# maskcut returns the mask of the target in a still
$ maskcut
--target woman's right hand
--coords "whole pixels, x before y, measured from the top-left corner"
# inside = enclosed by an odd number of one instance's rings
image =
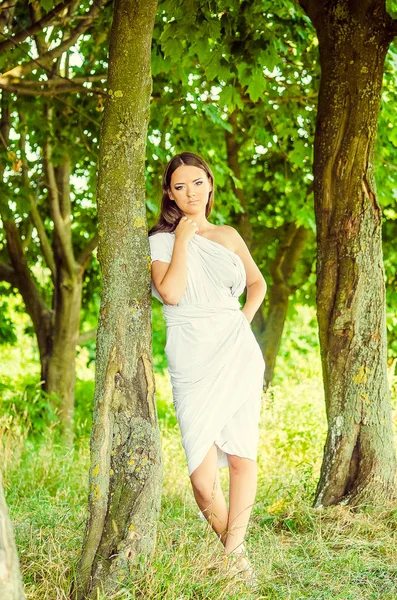
[[[193,237],[199,231],[199,227],[196,222],[192,220],[185,216],[183,216],[180,220],[177,226],[174,231],[175,235],[175,239],[178,239],[185,242],[189,242]]]

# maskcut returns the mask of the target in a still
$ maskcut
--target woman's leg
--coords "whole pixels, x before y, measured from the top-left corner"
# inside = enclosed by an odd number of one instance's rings
[[[256,461],[234,455],[227,454],[230,475],[229,496],[229,514],[225,547],[225,554],[230,554],[243,543],[255,498],[257,486],[257,465]]]
[[[226,502],[221,488],[218,464],[217,450],[215,444],[213,444],[201,464],[195,469],[190,478],[195,498],[198,505],[201,511],[216,533],[224,546],[226,538],[226,530],[228,522],[228,511]]]

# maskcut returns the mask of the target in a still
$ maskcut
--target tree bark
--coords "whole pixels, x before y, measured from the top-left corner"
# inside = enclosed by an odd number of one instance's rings
[[[91,448],[89,511],[82,554],[77,573],[77,598],[97,598],[100,589],[105,593],[113,586],[126,580],[137,556],[148,556],[153,552],[160,506],[162,475],[161,448],[155,400],[155,386],[152,363],[150,256],[146,224],[144,163],[152,81],[150,67],[152,34],[156,10],[156,0],[116,0],[109,50],[109,94],[102,123],[97,194],[98,200],[99,258],[103,279],[103,284],[97,341],[96,381]]]
[[[18,556],[14,538],[14,535],[11,521],[9,517],[3,490],[2,477],[0,470],[0,596],[1,600],[25,600],[25,597]]]
[[[328,427],[322,467],[314,505],[380,503],[394,497],[396,462],[393,440],[390,400],[386,364],[385,292],[381,232],[381,210],[377,201],[374,174],[374,156],[385,56],[392,38],[393,22],[386,12],[384,0],[355,2],[340,0],[324,4],[309,0],[300,1],[316,28],[319,41],[321,76],[314,153],[314,189],[317,230],[317,305]]]
[[[58,412],[65,444],[72,445],[74,434],[74,407],[76,347],[79,334],[83,276],[84,270],[75,259],[72,240],[71,219],[70,184],[71,166],[69,157],[66,152],[61,164],[54,168],[52,162],[52,150],[48,139],[44,146],[43,155],[51,214],[54,224],[53,249],[55,268],[53,303],[53,319],[50,342],[48,346],[48,361],[43,361],[46,367],[43,373],[44,390],[52,396]],[[47,111],[50,119],[52,119],[52,111]]]

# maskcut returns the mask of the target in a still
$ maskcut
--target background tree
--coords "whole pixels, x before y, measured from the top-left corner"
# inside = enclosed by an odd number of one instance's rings
[[[385,57],[390,44],[397,31],[397,24],[386,11],[385,0],[356,2],[339,0],[323,5],[311,0],[300,0],[316,29],[319,42],[321,72],[314,154],[314,190],[317,231],[317,307],[328,425],[328,431],[321,474],[316,493],[315,505],[374,503],[380,503],[395,496],[396,459],[392,431],[390,397],[386,366],[387,352],[385,314],[385,290],[381,232],[381,209],[377,199],[374,172],[374,157]]]
[[[98,240],[95,228],[95,214],[89,180],[94,177],[95,161],[89,151],[87,140],[95,137],[96,118],[95,105],[104,92],[92,90],[92,82],[107,79],[100,45],[92,43],[96,31],[101,30],[109,15],[107,9],[98,23],[99,13],[105,2],[101,1],[92,5],[82,5],[89,10],[82,15],[74,3],[62,3],[46,14],[39,3],[16,3],[5,38],[0,44],[2,52],[1,101],[2,182],[0,208],[5,243],[0,252],[0,277],[20,292],[33,325],[39,349],[43,387],[57,407],[64,435],[70,443],[73,438],[73,426],[76,346],[79,339],[83,288],[90,279],[86,272]],[[69,52],[89,31],[91,43],[82,42],[79,47],[88,56],[92,51],[96,56],[89,69],[80,67]],[[84,97],[89,92],[95,103],[91,108],[94,118],[84,111]],[[75,95],[71,101],[59,101],[58,94],[68,91]],[[87,184],[83,194],[79,189],[79,172],[84,174]],[[41,282],[37,277],[38,263],[41,267]],[[39,58],[30,58],[35,50]],[[70,120],[77,112],[79,120]],[[47,35],[50,26],[52,35]]]

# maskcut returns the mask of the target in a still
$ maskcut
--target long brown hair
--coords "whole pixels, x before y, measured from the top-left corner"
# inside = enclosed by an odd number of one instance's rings
[[[163,174],[162,185],[162,197],[159,217],[158,221],[149,231],[149,236],[157,232],[172,232],[174,231],[183,215],[183,213],[178,207],[174,200],[170,199],[168,194],[171,184],[171,177],[173,172],[181,165],[189,165],[197,167],[205,171],[212,184],[212,189],[209,194],[208,200],[205,211],[205,216],[208,217],[212,211],[214,200],[214,177],[212,171],[204,160],[199,156],[191,152],[183,152],[174,156],[168,163]]]

